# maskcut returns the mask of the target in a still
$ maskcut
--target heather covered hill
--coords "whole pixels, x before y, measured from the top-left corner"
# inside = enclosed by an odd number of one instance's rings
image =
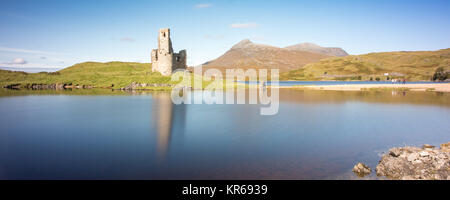
[[[446,71],[450,70],[450,48],[436,51],[412,51],[390,52],[374,53],[359,55],[354,55],[343,57],[334,57],[321,60],[315,63],[309,64],[301,68],[281,74],[281,78],[285,80],[372,80],[378,79],[383,80],[395,78],[405,78],[410,81],[414,81],[430,80],[438,67],[442,67]]]
[[[276,68],[280,69],[280,72],[285,72],[303,67],[305,64],[316,62],[322,59],[332,57],[328,55],[298,50],[292,50],[261,44],[254,43],[247,39],[240,42],[235,45],[223,55],[214,60],[207,62],[203,66],[207,68],[216,68],[220,69],[231,68],[240,68],[244,69],[253,68],[257,69],[262,68]]]

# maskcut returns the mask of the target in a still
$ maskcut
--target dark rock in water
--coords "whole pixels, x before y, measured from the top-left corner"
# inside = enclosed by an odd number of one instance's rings
[[[57,90],[64,89],[66,85],[65,84],[61,84],[58,83],[54,84],[32,84],[30,85],[29,83],[26,87],[27,89],[40,90],[49,89],[53,90]]]
[[[431,149],[435,148],[435,146],[427,144],[425,144],[421,147],[424,149],[430,148]]]
[[[55,84],[55,89],[59,90],[64,89],[65,84]]]
[[[17,83],[19,84],[12,84],[4,86],[3,87],[3,88],[12,89],[20,89],[21,84]]]
[[[367,175],[371,173],[371,168],[366,165],[362,163],[359,163],[355,165],[352,171],[357,175],[361,177],[365,177],[363,176]]]
[[[87,89],[92,89],[93,87],[94,86],[86,85],[80,85],[82,86],[76,85],[70,85],[58,83],[52,84],[42,84],[32,83],[28,83],[23,85],[19,84],[12,84],[4,86],[4,88],[11,89],[20,89],[21,87],[26,89],[39,90],[48,90],[46,89],[55,90],[59,90],[73,88],[77,88],[82,89],[80,88]]]
[[[123,88],[120,89],[123,90],[139,90],[140,88],[147,87],[171,87],[174,85],[163,83],[160,84],[156,83],[151,84],[145,83],[138,83],[132,82],[131,84]]]
[[[397,157],[401,155],[399,154],[403,153],[397,148],[394,148],[389,151],[389,155],[394,156],[392,157]]]
[[[376,172],[377,176],[384,176],[390,179],[405,180],[416,180],[420,179],[427,180],[442,180],[450,179],[450,143],[441,145],[441,149],[436,149],[429,145],[424,145],[423,148],[413,147],[409,147],[393,148],[389,150],[389,152],[383,155],[381,160],[376,168]]]

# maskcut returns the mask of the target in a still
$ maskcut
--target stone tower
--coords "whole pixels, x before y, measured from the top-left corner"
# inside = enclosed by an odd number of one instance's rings
[[[152,72],[159,72],[165,76],[171,75],[174,70],[179,69],[186,69],[186,50],[182,50],[178,53],[174,53],[173,50],[171,41],[170,36],[170,29],[164,28],[159,30],[158,41],[158,49],[153,49],[151,53],[152,67]]]

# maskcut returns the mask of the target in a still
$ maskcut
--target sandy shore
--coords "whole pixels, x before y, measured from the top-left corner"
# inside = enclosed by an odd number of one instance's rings
[[[336,85],[316,85],[294,86],[280,86],[280,88],[305,88],[309,89],[328,90],[351,91],[369,90],[373,88],[386,89],[403,89],[407,88],[411,91],[427,91],[446,92],[450,92],[450,83],[425,83],[423,84],[358,84]]]

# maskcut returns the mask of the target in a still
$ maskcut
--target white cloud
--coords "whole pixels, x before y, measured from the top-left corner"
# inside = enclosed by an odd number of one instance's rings
[[[12,48],[4,47],[0,47],[0,51],[8,52],[21,53],[37,54],[50,55],[60,55],[61,53],[50,52],[40,51],[32,50],[22,49]]]
[[[16,64],[25,64],[28,62],[26,61],[22,58],[17,58],[13,60],[13,63]]]
[[[194,6],[195,8],[199,9],[212,7],[214,5],[210,4],[198,4]]]
[[[126,37],[124,37],[119,39],[121,40],[119,41],[124,42],[134,42],[136,41],[132,38]]]
[[[13,65],[20,65],[27,64],[27,60],[26,62],[23,58],[16,58],[11,62],[6,62],[2,64]]]
[[[233,28],[256,28],[260,26],[259,24],[253,23],[233,23],[235,24],[231,24],[230,27]]]
[[[62,68],[63,66],[52,65],[40,63],[28,63],[27,61],[27,63],[20,65],[15,64],[11,63],[6,63],[0,64],[0,67],[7,68],[14,68],[18,69],[23,68],[57,68]]]

